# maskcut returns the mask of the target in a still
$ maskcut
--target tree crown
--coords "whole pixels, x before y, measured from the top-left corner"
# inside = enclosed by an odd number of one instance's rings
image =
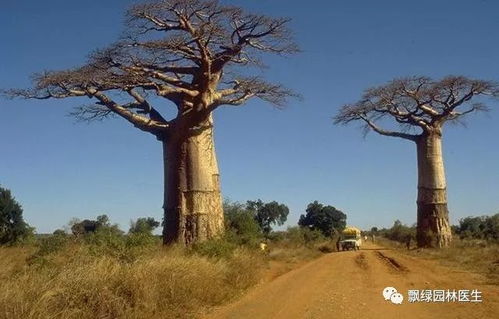
[[[270,17],[248,13],[237,7],[221,5],[216,1],[190,0],[162,0],[134,5],[127,11],[126,30],[121,39],[107,48],[92,53],[87,64],[77,68],[60,71],[50,71],[34,75],[34,88],[26,90],[13,89],[6,92],[8,96],[42,99],[85,96],[96,99],[96,104],[79,107],[72,114],[82,120],[102,119],[111,115],[121,116],[140,129],[158,135],[164,133],[183,120],[197,124],[203,121],[213,110],[222,105],[240,105],[252,98],[256,97],[279,106],[283,105],[292,92],[278,84],[269,83],[257,76],[249,76],[247,71],[238,72],[240,66],[259,65],[261,53],[290,54],[299,51],[287,26],[290,19]],[[177,109],[177,117],[166,120],[153,105],[150,95],[169,100]]]
[[[499,86],[496,82],[472,79],[461,76],[448,76],[438,81],[427,77],[410,77],[393,80],[384,85],[367,89],[360,100],[356,103],[344,105],[334,118],[335,124],[347,124],[351,122],[360,120],[365,124],[364,128],[366,133],[371,130],[383,135],[405,138],[411,140],[416,140],[417,135],[409,133],[416,127],[422,133],[440,132],[442,125],[448,121],[459,122],[466,115],[473,112],[489,110],[480,97],[490,96],[499,98]],[[380,127],[378,123],[388,118],[392,119],[400,127],[400,131],[391,131]]]
[[[23,210],[21,206],[11,194],[10,190],[0,187],[0,245],[5,244],[13,244],[33,234],[34,229],[29,226],[23,219]]]
[[[286,222],[289,212],[289,208],[284,204],[279,204],[278,202],[274,201],[265,204],[262,200],[258,199],[257,201],[248,201],[246,206],[248,210],[254,212],[254,217],[257,222],[265,234],[269,234],[271,232],[273,224],[282,225]]]
[[[135,221],[132,221],[130,226],[129,233],[135,233],[152,234],[153,230],[158,227],[160,226],[160,222],[156,221],[154,218],[150,217],[141,217],[143,218],[139,218]]]
[[[315,201],[307,206],[306,213],[305,215],[301,215],[298,224],[303,227],[309,227],[313,229],[320,230],[324,236],[331,236],[334,231],[338,232],[344,229],[346,225],[347,216],[341,211],[332,206],[328,205],[325,206],[317,201]]]

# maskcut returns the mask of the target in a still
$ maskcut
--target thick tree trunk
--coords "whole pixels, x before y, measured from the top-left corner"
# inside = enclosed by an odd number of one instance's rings
[[[418,175],[417,221],[417,242],[419,247],[444,247],[448,246],[452,238],[448,215],[446,183],[442,152],[441,134],[433,133],[429,134],[423,134],[417,141]]]
[[[215,237],[223,233],[224,227],[224,221],[219,179],[219,174],[214,145],[212,120],[211,116],[198,132],[185,135],[174,135],[163,141],[165,173],[164,214],[163,243],[168,244],[176,242],[189,245],[195,242],[202,241]]]

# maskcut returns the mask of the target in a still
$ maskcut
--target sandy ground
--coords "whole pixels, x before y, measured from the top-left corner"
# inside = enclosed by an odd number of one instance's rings
[[[437,262],[404,255],[400,253],[367,243],[360,251],[351,251],[328,254],[287,273],[269,282],[256,287],[236,302],[215,310],[205,317],[214,319],[221,318],[340,318],[464,318],[499,318],[499,287],[484,284],[483,278],[478,275],[440,266]],[[478,289],[482,294],[482,303],[460,302],[425,302],[409,303],[407,299],[409,289],[413,290],[434,289],[466,290]],[[394,287],[405,296],[402,304],[394,304],[383,299],[382,292],[387,285]]]

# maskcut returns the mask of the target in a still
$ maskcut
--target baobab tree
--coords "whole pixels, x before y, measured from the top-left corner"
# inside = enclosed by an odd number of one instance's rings
[[[239,106],[254,97],[282,107],[292,92],[278,84],[268,83],[258,76],[249,75],[253,67],[262,65],[261,57],[264,53],[291,54],[298,50],[288,26],[290,20],[249,13],[238,7],[220,5],[217,1],[187,0],[163,0],[138,4],[128,9],[125,32],[121,39],[108,47],[93,52],[85,65],[73,69],[47,72],[35,75],[33,89],[7,90],[7,96],[35,99],[62,99],[72,97],[88,97],[96,103],[78,107],[71,113],[81,120],[97,120],[115,115],[128,121],[135,127],[156,137],[163,145],[165,191],[164,196],[164,222],[163,239],[165,244],[176,242],[189,244],[222,234],[224,225],[218,168],[213,140],[213,111],[222,105]],[[168,117],[163,110],[165,102],[173,107],[173,115]]]
[[[415,143],[417,151],[418,181],[417,210],[417,241],[419,247],[443,247],[448,246],[452,238],[448,215],[446,182],[442,154],[442,135],[444,124],[448,122],[460,122],[467,114],[487,110],[482,97],[488,96],[499,97],[499,87],[495,82],[471,79],[461,76],[449,76],[438,81],[425,77],[413,77],[393,80],[385,85],[368,89],[364,93],[361,100],[353,104],[344,105],[335,117],[335,124],[346,124],[356,121],[362,122],[366,133],[371,130],[382,135],[401,138]],[[387,125],[390,119],[398,127],[393,130],[381,127],[380,123]]]

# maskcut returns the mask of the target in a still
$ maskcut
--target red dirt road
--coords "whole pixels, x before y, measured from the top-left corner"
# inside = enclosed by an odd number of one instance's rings
[[[361,251],[352,251],[328,254],[303,266],[255,288],[235,303],[220,308],[209,314],[207,318],[235,318],[239,319],[276,318],[409,318],[481,318],[499,318],[499,286],[484,285],[480,276],[441,266],[436,262],[408,256],[394,251],[367,244]],[[427,302],[408,303],[408,290],[424,290],[422,289],[467,290],[477,289],[482,292],[482,303],[460,302]],[[399,305],[383,300],[382,291],[387,286],[394,287],[405,296],[403,303]]]

